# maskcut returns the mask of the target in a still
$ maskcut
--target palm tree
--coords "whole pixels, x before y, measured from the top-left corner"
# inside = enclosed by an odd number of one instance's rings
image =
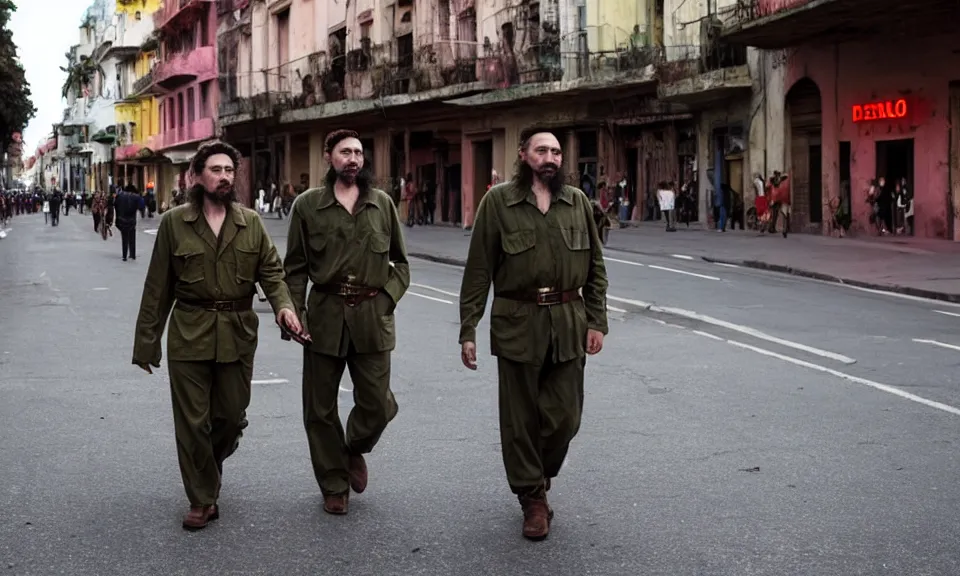
[[[100,78],[105,78],[105,73],[101,65],[93,59],[87,56],[81,56],[79,62],[68,67],[61,67],[59,68],[68,75],[62,88],[62,95],[66,99],[73,88],[78,94],[82,92],[82,89],[90,84],[99,72]]]

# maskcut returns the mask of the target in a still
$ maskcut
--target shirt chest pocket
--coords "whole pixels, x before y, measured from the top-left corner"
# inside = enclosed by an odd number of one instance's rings
[[[378,231],[370,232],[368,239],[368,244],[369,250],[375,254],[384,255],[388,253],[390,246],[390,238],[388,234]]]
[[[562,228],[561,233],[565,245],[567,249],[573,252],[577,252],[590,250],[591,246],[589,233],[585,230],[576,228]]]
[[[201,282],[205,279],[205,252],[202,247],[197,246],[190,244],[186,244],[177,247],[174,253],[174,270],[179,281],[184,284],[193,284]]]
[[[237,284],[257,282],[257,272],[259,265],[259,250],[254,247],[244,246],[236,246],[235,251],[235,255],[237,263],[236,272],[236,280]]]
[[[520,231],[510,232],[502,235],[501,240],[501,246],[504,253],[510,258],[532,255],[537,242],[536,232],[533,230],[518,230]]]

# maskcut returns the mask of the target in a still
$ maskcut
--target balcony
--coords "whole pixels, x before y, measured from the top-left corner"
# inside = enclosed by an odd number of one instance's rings
[[[216,0],[165,0],[161,9],[154,13],[154,25],[158,30],[177,23],[190,20],[190,18],[202,13],[207,9],[208,5],[214,3]]]
[[[217,78],[218,73],[216,58],[216,49],[212,46],[206,46],[189,51],[168,55],[165,59],[157,64],[152,73],[155,84],[165,89],[172,89],[189,82],[211,80]]]
[[[203,118],[183,127],[167,130],[158,135],[156,148],[160,150],[165,150],[199,142],[200,141],[215,137],[214,119],[210,118]]]
[[[138,143],[134,143],[128,145],[116,147],[114,151],[114,160],[119,162],[128,161],[135,159],[143,147],[143,145]]]
[[[960,19],[960,5],[954,0],[929,0],[921,4],[896,0],[739,0],[727,15],[729,19],[722,36],[728,42],[768,49],[782,49],[815,43],[826,44],[851,41],[887,38],[891,36],[920,37],[954,32],[955,23]]]
[[[154,85],[153,71],[152,70],[135,81],[133,85],[132,96],[138,96],[144,94]]]
[[[701,46],[677,47],[667,47],[668,56],[672,51],[680,55],[680,59],[664,62],[658,65],[658,99],[695,108],[711,105],[740,96],[748,96],[752,89],[753,83],[746,61],[746,49],[741,46],[724,46],[719,43],[701,53]]]

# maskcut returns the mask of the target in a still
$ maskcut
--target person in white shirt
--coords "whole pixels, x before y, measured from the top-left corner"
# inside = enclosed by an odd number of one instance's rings
[[[676,194],[672,189],[672,185],[665,182],[658,183],[657,197],[661,212],[663,213],[666,224],[666,229],[668,232],[677,231],[673,225],[674,221],[673,211],[674,212]]]

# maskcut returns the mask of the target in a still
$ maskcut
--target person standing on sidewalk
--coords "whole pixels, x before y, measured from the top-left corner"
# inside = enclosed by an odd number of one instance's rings
[[[122,260],[127,262],[128,254],[131,260],[136,260],[136,235],[137,215],[142,210],[143,200],[134,185],[129,185],[118,194],[115,201],[116,226],[121,233],[122,255]]]
[[[134,343],[133,363],[152,375],[151,366],[158,367],[161,359],[161,338],[168,316],[173,309],[167,341],[167,358],[173,401],[173,414],[181,476],[191,508],[181,523],[186,530],[199,530],[220,516],[217,501],[220,493],[223,463],[238,447],[246,422],[245,411],[250,401],[254,357],[258,342],[258,313],[251,306],[258,282],[275,310],[277,323],[296,334],[303,332],[283,279],[282,262],[257,213],[236,203],[233,181],[240,154],[236,149],[219,141],[201,145],[190,166],[198,182],[190,191],[190,203],[165,213],[161,220],[143,290]]]
[[[774,171],[774,173],[770,180],[770,197],[771,207],[770,232],[775,234],[776,230],[777,220],[782,217],[784,219],[782,236],[787,239],[790,226],[791,214],[791,205],[790,190],[788,176],[778,171]]]
[[[468,369],[477,369],[476,328],[483,316],[491,283],[494,287],[490,326],[492,354],[498,357],[500,426],[502,455],[510,488],[518,497],[524,516],[522,535],[530,540],[543,540],[548,534],[553,514],[545,495],[559,472],[571,441],[579,430],[583,405],[585,355],[600,353],[608,328],[606,312],[607,275],[590,199],[579,189],[563,185],[562,154],[558,138],[550,132],[534,128],[523,131],[514,179],[491,189],[483,198],[477,212],[460,293],[461,360]]]
[[[356,132],[339,129],[326,136],[325,157],[330,166],[322,187],[308,190],[298,197],[291,211],[285,263],[286,279],[294,302],[313,338],[303,351],[303,402],[304,420],[314,473],[324,499],[323,509],[329,514],[347,514],[350,489],[359,494],[367,488],[368,472],[364,456],[373,450],[387,426],[399,410],[390,386],[391,354],[396,342],[394,310],[410,284],[410,271],[399,217],[392,199],[386,192],[372,187],[372,172],[365,166],[363,147]],[[338,411],[339,387],[345,368],[349,369],[354,388],[354,404],[344,432]],[[308,280],[314,284],[308,298],[306,291]]]

